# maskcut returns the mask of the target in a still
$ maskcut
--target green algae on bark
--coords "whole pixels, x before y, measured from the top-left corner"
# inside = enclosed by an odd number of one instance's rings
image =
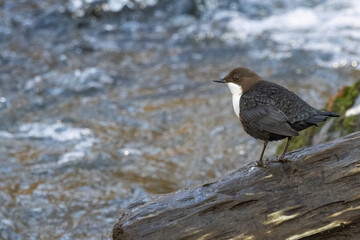
[[[336,112],[341,115],[344,115],[347,109],[349,109],[354,103],[359,94],[360,90],[360,81],[359,81],[352,86],[346,86],[342,89],[331,99],[330,100],[327,107],[328,110]]]

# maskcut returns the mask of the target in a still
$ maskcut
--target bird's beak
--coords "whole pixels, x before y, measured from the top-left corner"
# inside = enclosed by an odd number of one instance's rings
[[[226,83],[225,79],[223,78],[217,80],[213,80],[213,82],[224,83]]]

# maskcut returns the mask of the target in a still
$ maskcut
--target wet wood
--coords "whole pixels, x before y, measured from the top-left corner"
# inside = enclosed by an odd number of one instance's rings
[[[166,240],[175,239],[245,239],[249,240],[268,239],[285,239],[289,240],[302,239],[360,239],[360,131],[331,142],[310,147],[292,152],[285,156],[292,162],[279,163],[273,159],[269,161],[267,168],[260,168],[250,164],[236,171],[230,173],[221,179],[199,186],[169,194],[150,197],[134,204],[125,209],[119,221],[113,228],[113,239],[117,240],[122,239],[162,239]]]

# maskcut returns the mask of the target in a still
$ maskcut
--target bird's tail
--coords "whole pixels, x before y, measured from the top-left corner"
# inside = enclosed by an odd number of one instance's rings
[[[316,125],[321,122],[326,121],[328,117],[339,117],[339,115],[333,112],[323,111],[318,111],[318,113],[314,115],[305,121],[311,124]]]
[[[337,114],[337,113],[325,111],[319,111],[319,114],[324,116],[333,117],[338,117],[341,116]]]

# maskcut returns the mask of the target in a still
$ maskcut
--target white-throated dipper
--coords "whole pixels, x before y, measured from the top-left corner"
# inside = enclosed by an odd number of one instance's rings
[[[223,78],[213,82],[225,83],[231,89],[233,106],[236,116],[239,118],[245,132],[253,137],[264,141],[264,146],[260,158],[258,162],[258,166],[263,166],[263,155],[269,141],[275,141],[288,138],[285,148],[279,160],[283,160],[292,136],[299,136],[298,132],[312,126],[324,121],[329,117],[339,117],[336,113],[318,110],[312,107],[293,92],[277,84],[264,80],[258,75],[249,69],[243,67],[239,67],[232,70]]]

